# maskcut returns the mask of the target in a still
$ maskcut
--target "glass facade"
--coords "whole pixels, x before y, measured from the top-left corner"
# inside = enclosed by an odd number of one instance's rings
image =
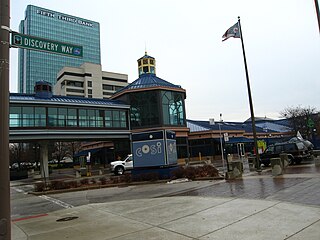
[[[129,129],[128,124],[128,111],[115,109],[92,109],[76,108],[72,107],[68,108],[64,107],[24,106],[15,104],[16,105],[10,105],[10,128],[32,128],[36,127],[41,128],[71,128],[75,127],[80,128],[100,128]]]
[[[183,126],[186,124],[185,119],[184,100],[184,96],[183,94],[179,92],[165,91],[161,91],[162,110],[163,114],[163,121],[164,125],[174,125]]]
[[[57,77],[57,73],[65,66],[80,66],[83,62],[88,62],[97,64],[101,64],[100,53],[100,27],[99,23],[46,9],[30,5],[28,5],[25,14],[25,19],[20,22],[20,33],[72,44],[83,46],[83,58],[78,58],[65,56],[43,52],[23,49],[19,49],[19,78],[18,91],[21,93],[33,93],[35,82],[42,80],[47,81],[54,85]]]
[[[161,117],[160,112],[160,108],[158,99],[158,92],[160,91],[144,91],[146,92],[142,92],[130,93],[129,98],[130,98],[131,112],[131,120],[132,128],[136,127],[140,127],[157,126],[161,125],[160,118]]]
[[[184,97],[184,93],[171,91],[163,91],[149,91],[130,93],[129,96],[129,102],[131,106],[131,122],[132,128],[138,128],[154,126],[185,126],[186,124],[185,114]]]

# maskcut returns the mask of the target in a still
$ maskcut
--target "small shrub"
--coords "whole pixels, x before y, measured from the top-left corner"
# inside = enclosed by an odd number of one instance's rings
[[[68,188],[77,188],[78,186],[78,182],[76,181],[69,181],[71,182],[66,182],[66,183],[68,186]]]
[[[216,168],[211,165],[206,165],[202,166],[202,168],[203,174],[204,172],[206,176],[211,177],[215,177],[219,176],[219,172]]]
[[[127,183],[132,182],[132,178],[130,173],[124,173],[124,175],[120,176],[120,182],[126,182]]]
[[[37,192],[41,192],[45,190],[46,188],[45,183],[43,182],[38,182],[34,184],[34,190]]]
[[[116,177],[112,177],[111,180],[111,182],[115,184],[115,183],[119,183],[120,181],[120,179],[117,175]]]
[[[183,167],[179,167],[179,168],[172,171],[171,173],[172,175],[172,179],[176,179],[185,177],[185,169]]]
[[[132,181],[137,182],[143,181],[141,175],[142,174],[136,174],[132,176]]]
[[[193,180],[196,178],[196,172],[195,168],[191,167],[187,167],[186,169],[185,167],[185,174],[186,178]]]
[[[80,180],[81,185],[88,185],[89,183],[89,179],[85,178]]]
[[[104,185],[108,182],[107,181],[106,177],[103,177],[99,178],[100,183],[103,185]]]
[[[151,173],[147,173],[141,174],[141,180],[144,181],[154,181],[159,180],[159,174],[155,172],[149,172]]]
[[[63,181],[52,181],[50,185],[52,189],[56,190],[65,189],[67,188],[67,184]]]
[[[91,181],[92,184],[96,184],[97,182],[98,181],[94,178],[92,178]]]

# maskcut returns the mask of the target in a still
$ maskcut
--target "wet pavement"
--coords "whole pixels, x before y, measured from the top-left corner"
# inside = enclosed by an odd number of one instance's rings
[[[320,206],[320,168],[316,168],[313,164],[307,164],[305,165],[290,166],[285,170],[285,174],[275,177],[271,176],[271,171],[265,171],[261,174],[256,173],[256,174],[239,179],[222,182],[202,188],[182,193],[175,194],[170,196],[190,196],[213,197],[232,197],[250,199],[260,199],[277,200],[295,203],[310,205]]]
[[[104,193],[108,200],[100,203],[82,204],[78,206],[64,205],[70,201],[73,203],[77,194],[82,194],[87,201],[95,190],[44,196],[33,196],[34,206],[44,204],[44,199],[64,206],[64,210],[40,212],[35,215],[14,219],[12,223],[12,237],[17,240],[64,239],[99,239],[103,240],[112,239],[153,239],[157,240],[170,239],[197,239],[201,240],[208,239],[252,239],[303,240],[301,239],[318,240],[320,235],[320,169],[310,163],[296,166],[289,166],[283,175],[273,177],[270,169],[265,170],[261,173],[252,172],[244,175],[242,179],[213,181],[214,180],[185,182],[174,184],[161,183],[149,185],[128,186],[124,188],[117,187],[106,189],[100,189],[97,196],[101,198]],[[16,186],[15,189],[19,203],[25,202],[27,194],[23,191],[18,191],[20,186]],[[74,219],[66,222],[60,222],[61,219]]]

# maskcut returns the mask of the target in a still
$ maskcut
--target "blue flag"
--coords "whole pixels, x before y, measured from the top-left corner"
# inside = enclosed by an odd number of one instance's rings
[[[238,38],[240,38],[239,24],[238,22],[235,24],[226,31],[222,37],[224,39],[221,41],[224,41],[231,37]]]

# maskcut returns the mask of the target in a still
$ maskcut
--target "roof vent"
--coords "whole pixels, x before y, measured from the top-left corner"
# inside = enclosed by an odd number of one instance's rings
[[[43,81],[37,81],[34,89],[35,93],[35,96],[39,98],[51,98],[53,94],[52,91],[52,86],[49,82]]]

